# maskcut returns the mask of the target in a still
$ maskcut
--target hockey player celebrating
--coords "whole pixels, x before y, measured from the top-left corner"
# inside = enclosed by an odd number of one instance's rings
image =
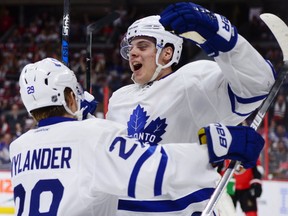
[[[73,72],[60,62],[52,58],[48,58],[33,64],[26,65],[22,70],[19,81],[21,98],[27,110],[35,119],[38,123],[38,128],[30,130],[11,143],[10,147],[11,173],[16,211],[16,215],[84,216],[115,216],[118,202],[117,196],[126,196],[143,199],[155,196],[168,197],[176,200],[180,191],[183,196],[182,201],[184,205],[187,196],[195,201],[195,205],[191,205],[185,215],[202,210],[207,199],[211,195],[218,177],[210,163],[230,159],[242,161],[244,166],[248,168],[256,164],[257,159],[264,144],[263,138],[250,127],[227,127],[221,124],[213,124],[201,130],[202,140],[206,145],[183,143],[160,145],[153,145],[142,143],[133,138],[127,138],[125,126],[107,120],[91,118],[82,121],[83,112],[87,107],[80,106],[85,99]],[[162,203],[163,205],[160,209],[170,203]],[[225,140],[225,145],[218,140]]]
[[[162,12],[160,16],[150,16],[137,20],[129,27],[121,45],[121,56],[128,60],[132,71],[132,80],[136,83],[121,88],[114,93],[110,99],[107,116],[108,119],[127,125],[128,135],[138,138],[141,142],[146,143],[154,142],[161,143],[197,141],[198,137],[196,132],[210,122],[219,122],[229,125],[237,125],[249,116],[262,102],[266,97],[275,80],[273,66],[260,55],[242,36],[237,33],[237,29],[224,17],[193,3],[185,2],[171,5]],[[142,202],[138,200],[124,199],[120,200],[118,215],[154,215],[160,215],[161,211],[165,215],[181,215],[181,209],[196,201],[187,199],[184,206],[182,199],[170,200],[168,205],[164,205],[160,208],[158,203],[169,202],[161,197],[156,200],[146,200]],[[188,39],[204,50],[209,56],[214,57],[215,61],[203,60],[189,63],[174,72],[172,66],[178,63],[181,53],[183,40]]]

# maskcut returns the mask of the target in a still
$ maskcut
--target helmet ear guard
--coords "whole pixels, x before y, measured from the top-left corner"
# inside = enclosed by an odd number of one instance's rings
[[[131,41],[138,36],[145,36],[155,38],[156,42],[156,47],[157,51],[156,56],[156,63],[158,67],[155,72],[159,73],[162,68],[166,68],[174,64],[178,64],[181,56],[182,49],[183,39],[176,35],[170,32],[165,30],[165,29],[159,21],[161,16],[155,15],[152,16],[149,16],[138,20],[133,23],[128,29],[126,34],[122,40],[120,46],[120,54],[124,59],[129,60],[129,53]],[[164,65],[160,65],[158,62],[159,55],[166,44],[174,44],[174,50],[173,55],[171,61]],[[153,81],[156,77],[153,76]]]
[[[78,117],[80,114],[80,102],[83,97],[83,91],[73,71],[72,71],[58,60],[51,58],[46,58],[42,60],[35,63],[26,65],[23,69],[20,76],[19,81],[21,98],[26,109],[31,115],[31,111],[40,108],[51,106],[64,106],[67,112],[73,115]],[[69,109],[66,103],[65,98],[64,91],[67,87],[71,89],[75,95],[78,106],[78,110],[74,113]]]

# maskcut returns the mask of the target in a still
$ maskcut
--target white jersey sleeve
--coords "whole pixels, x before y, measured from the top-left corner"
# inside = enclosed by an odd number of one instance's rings
[[[238,39],[236,46],[229,52],[223,53],[217,57],[215,59],[221,70],[228,82],[233,92],[237,97],[242,98],[253,98],[265,95],[269,92],[274,82],[275,76],[275,72],[271,63],[263,58],[255,49],[251,44],[246,41],[247,40],[240,35],[239,34]]]
[[[183,73],[183,81],[187,95],[187,99],[193,118],[197,118],[200,127],[211,122],[221,122],[230,125],[236,125],[240,123],[261,105],[262,101],[266,98],[275,80],[273,67],[240,35],[236,46],[231,52],[223,53],[215,59],[217,63],[205,60],[199,61],[186,65],[177,71]]]

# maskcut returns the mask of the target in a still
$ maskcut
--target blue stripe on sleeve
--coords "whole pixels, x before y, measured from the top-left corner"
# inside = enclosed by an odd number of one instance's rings
[[[162,184],[165,171],[167,164],[168,158],[166,153],[164,149],[161,146],[161,151],[162,155],[160,163],[158,168],[156,177],[155,181],[154,190],[154,194],[155,196],[162,195]]]
[[[189,206],[191,204],[201,202],[210,198],[214,190],[214,188],[204,188],[179,199],[175,200],[152,200],[146,201],[132,200],[119,200],[118,207],[119,210],[124,210],[138,212],[168,212],[179,211],[183,210]]]
[[[228,86],[228,92],[230,100],[232,111],[234,113],[240,116],[247,116],[251,114],[253,112],[245,113],[240,113],[235,111],[235,98],[239,103],[246,104],[253,103],[264,99],[266,98],[268,94],[260,96],[258,96],[250,98],[242,98],[235,95],[230,86],[229,84]]]
[[[157,145],[153,145],[148,148],[145,153],[143,153],[136,163],[131,175],[129,182],[128,189],[128,196],[132,197],[136,197],[135,196],[136,183],[139,172],[143,164],[155,151],[157,147]]]
[[[277,75],[273,65],[269,60],[266,60],[266,61],[270,67],[272,71],[274,79],[276,79]]]

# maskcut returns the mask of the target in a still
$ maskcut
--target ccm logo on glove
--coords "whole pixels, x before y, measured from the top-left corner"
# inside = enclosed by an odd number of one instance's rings
[[[226,155],[228,152],[228,148],[229,150],[232,141],[232,137],[228,129],[224,126],[218,123],[214,124],[210,124],[210,134],[214,144],[213,146],[213,150],[216,156],[219,157]]]

